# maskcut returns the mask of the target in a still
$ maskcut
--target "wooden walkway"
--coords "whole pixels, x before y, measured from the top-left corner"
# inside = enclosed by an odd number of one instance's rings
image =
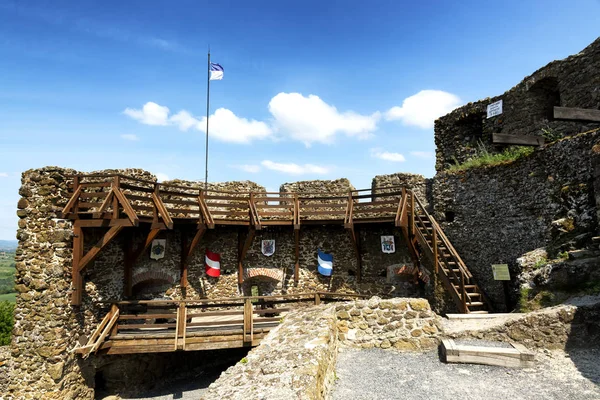
[[[357,265],[357,283],[362,279],[362,259],[357,228],[362,224],[391,224],[402,229],[404,239],[416,267],[426,262],[432,271],[438,275],[462,313],[487,312],[490,306],[483,293],[475,282],[473,276],[436,221],[428,212],[413,191],[401,186],[393,186],[349,191],[345,193],[235,192],[208,190],[199,187],[165,184],[118,175],[74,175],[68,202],[62,211],[62,217],[74,220],[73,262],[73,287],[72,305],[81,305],[83,289],[82,272],[113,239],[126,227],[144,228],[147,233],[146,240],[137,248],[127,248],[124,268],[125,296],[131,296],[131,272],[136,259],[144,253],[162,230],[171,230],[177,225],[182,230],[181,287],[187,287],[187,263],[207,230],[219,225],[239,227],[238,242],[238,285],[244,281],[244,259],[257,231],[267,226],[288,226],[293,228],[295,247],[294,280],[299,281],[299,247],[301,226],[314,224],[321,225],[339,224],[346,229],[353,244]],[[106,228],[105,235],[84,255],[85,230],[89,228]]]
[[[273,296],[240,297],[232,298],[177,301],[172,300],[126,301],[110,303],[110,308],[85,345],[77,348],[73,351],[86,357],[92,354],[126,354],[202,350],[249,347],[258,345],[268,332],[276,327],[296,303],[315,304],[332,301],[347,301],[352,299],[367,297],[362,295],[316,292],[304,294]]]

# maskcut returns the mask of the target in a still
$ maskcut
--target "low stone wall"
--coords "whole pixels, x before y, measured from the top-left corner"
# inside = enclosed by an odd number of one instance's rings
[[[343,344],[365,348],[377,347],[382,349],[393,348],[400,350],[413,350],[430,349],[437,345],[441,326],[439,318],[431,310],[430,303],[426,299],[412,298],[399,298],[384,300],[374,297],[368,300],[362,300],[336,305],[336,314],[338,321],[339,338]]]
[[[232,400],[261,399],[327,399],[334,380],[334,372],[337,356],[337,331],[335,313],[335,307],[323,305],[295,312],[286,316],[284,322],[267,336],[258,347],[254,349],[241,361],[223,373],[220,378],[211,385],[201,399],[228,399]]]
[[[447,336],[453,338],[473,338],[497,341],[514,342],[519,342],[530,348],[557,349],[566,349],[576,347],[596,346],[600,344],[600,302],[595,304],[573,305],[563,305],[525,314],[518,318],[512,319],[507,322],[487,327],[483,329],[475,329],[460,331],[446,332]]]

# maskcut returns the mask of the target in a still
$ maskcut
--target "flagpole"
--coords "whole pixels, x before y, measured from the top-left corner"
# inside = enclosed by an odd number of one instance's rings
[[[208,188],[208,161],[209,129],[209,123],[210,107],[209,103],[210,97],[210,48],[209,46],[208,53],[207,76],[207,100],[206,123],[206,132],[205,155],[205,190],[209,189]]]

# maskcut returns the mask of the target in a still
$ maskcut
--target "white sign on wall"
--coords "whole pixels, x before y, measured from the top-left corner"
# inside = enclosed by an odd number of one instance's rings
[[[385,253],[394,253],[395,251],[395,247],[394,236],[381,236],[381,240],[382,252]]]
[[[487,118],[489,118],[502,114],[502,100],[499,100],[499,101],[492,103],[487,106]]]
[[[154,241],[153,239],[150,255],[151,259],[155,259],[156,260],[164,258],[165,254],[166,246],[166,239],[155,239]]]

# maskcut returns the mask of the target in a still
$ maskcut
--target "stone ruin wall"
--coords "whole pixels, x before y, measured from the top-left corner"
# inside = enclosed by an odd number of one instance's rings
[[[18,292],[11,355],[7,362],[9,377],[6,391],[15,398],[37,398],[41,392],[47,398],[93,398],[94,374],[100,367],[115,360],[104,355],[83,361],[70,352],[83,336],[89,336],[108,309],[95,302],[123,299],[124,271],[124,238],[118,237],[99,253],[97,259],[84,270],[84,290],[82,307],[77,308],[70,306],[73,231],[71,221],[58,219],[58,213],[68,201],[68,176],[80,172],[54,167],[27,171],[23,174],[18,207],[19,227],[17,234],[19,245],[16,254],[16,287]],[[303,226],[300,235],[300,281],[296,287],[293,281],[294,249],[292,228],[270,227],[258,232],[244,262],[245,267],[265,267],[285,270],[284,281],[257,280],[261,290],[273,294],[331,290],[342,292],[376,294],[384,297],[414,295],[416,290],[411,283],[389,281],[390,267],[410,262],[408,251],[403,245],[400,231],[392,227],[360,228],[361,250],[363,254],[363,282],[356,283],[356,258],[347,232],[340,226]],[[237,252],[238,228],[217,227],[206,232],[189,265],[189,283],[186,298],[237,296]],[[166,257],[158,261],[150,260],[148,253],[139,258],[133,268],[133,283],[140,283],[145,279],[160,278],[168,283],[149,293],[139,293],[137,298],[181,298],[182,294],[179,285],[182,230],[160,232],[167,241]],[[331,282],[316,272],[316,247],[332,253],[334,257],[334,274]],[[221,253],[222,276],[218,279],[207,277],[204,272],[204,248]],[[210,185],[213,189],[245,191],[265,189],[247,181]],[[397,251],[393,254],[382,254],[379,237],[382,233],[396,235]],[[155,177],[141,169],[100,171],[96,173],[120,174],[153,181]],[[343,187],[352,188],[347,180],[337,180],[328,187],[326,181],[317,186],[306,185],[294,188],[309,191]],[[276,253],[270,257],[262,256],[259,243],[263,239],[276,239]],[[104,231],[87,229],[85,240],[85,253],[101,236]],[[144,233],[134,231],[134,243],[144,240]],[[179,185],[197,187],[197,182],[174,181]],[[249,294],[249,282],[242,287],[244,294]]]
[[[475,276],[476,281],[491,299],[497,311],[512,310],[519,298],[519,276],[521,268],[516,259],[528,252],[543,247],[547,249],[550,257],[556,257],[559,252],[590,245],[591,237],[597,235],[598,205],[600,198],[600,170],[596,146],[600,141],[600,132],[588,132],[600,124],[587,122],[552,120],[553,106],[600,109],[600,38],[580,53],[559,61],[555,61],[542,68],[502,95],[468,104],[437,120],[435,124],[436,164],[437,173],[434,179],[433,192],[434,214],[457,250]],[[492,154],[507,147],[491,144],[492,133],[528,135],[542,135],[543,130],[563,139],[536,149],[533,154],[511,163],[489,167],[472,168],[461,172],[450,172],[447,168],[477,155],[477,148],[483,146]],[[512,279],[506,292],[502,283],[493,279],[491,264],[508,263]],[[503,99],[503,114],[486,119],[486,105]],[[579,274],[578,280],[583,281],[594,274],[587,267],[586,271],[562,271],[567,275]]]
[[[361,300],[333,305],[323,305],[311,307],[286,316],[283,322],[264,339],[260,346],[250,351],[244,359],[228,369],[212,384],[201,399],[297,399],[316,400],[329,399],[335,380],[335,366],[339,347],[350,347],[391,349],[399,351],[421,351],[431,349],[438,345],[442,327],[439,316],[432,312],[428,300],[417,298],[397,298],[386,300],[374,297],[368,300]]]
[[[542,68],[502,95],[484,99],[458,108],[435,122],[436,169],[439,173],[457,162],[461,163],[476,154],[481,145],[494,154],[505,147],[492,144],[492,133],[542,136],[545,131],[560,136],[571,135],[600,127],[600,123],[553,120],[553,106],[600,109],[600,37],[580,53],[558,61],[554,61]],[[499,100],[503,100],[503,114],[487,119],[487,105]]]

